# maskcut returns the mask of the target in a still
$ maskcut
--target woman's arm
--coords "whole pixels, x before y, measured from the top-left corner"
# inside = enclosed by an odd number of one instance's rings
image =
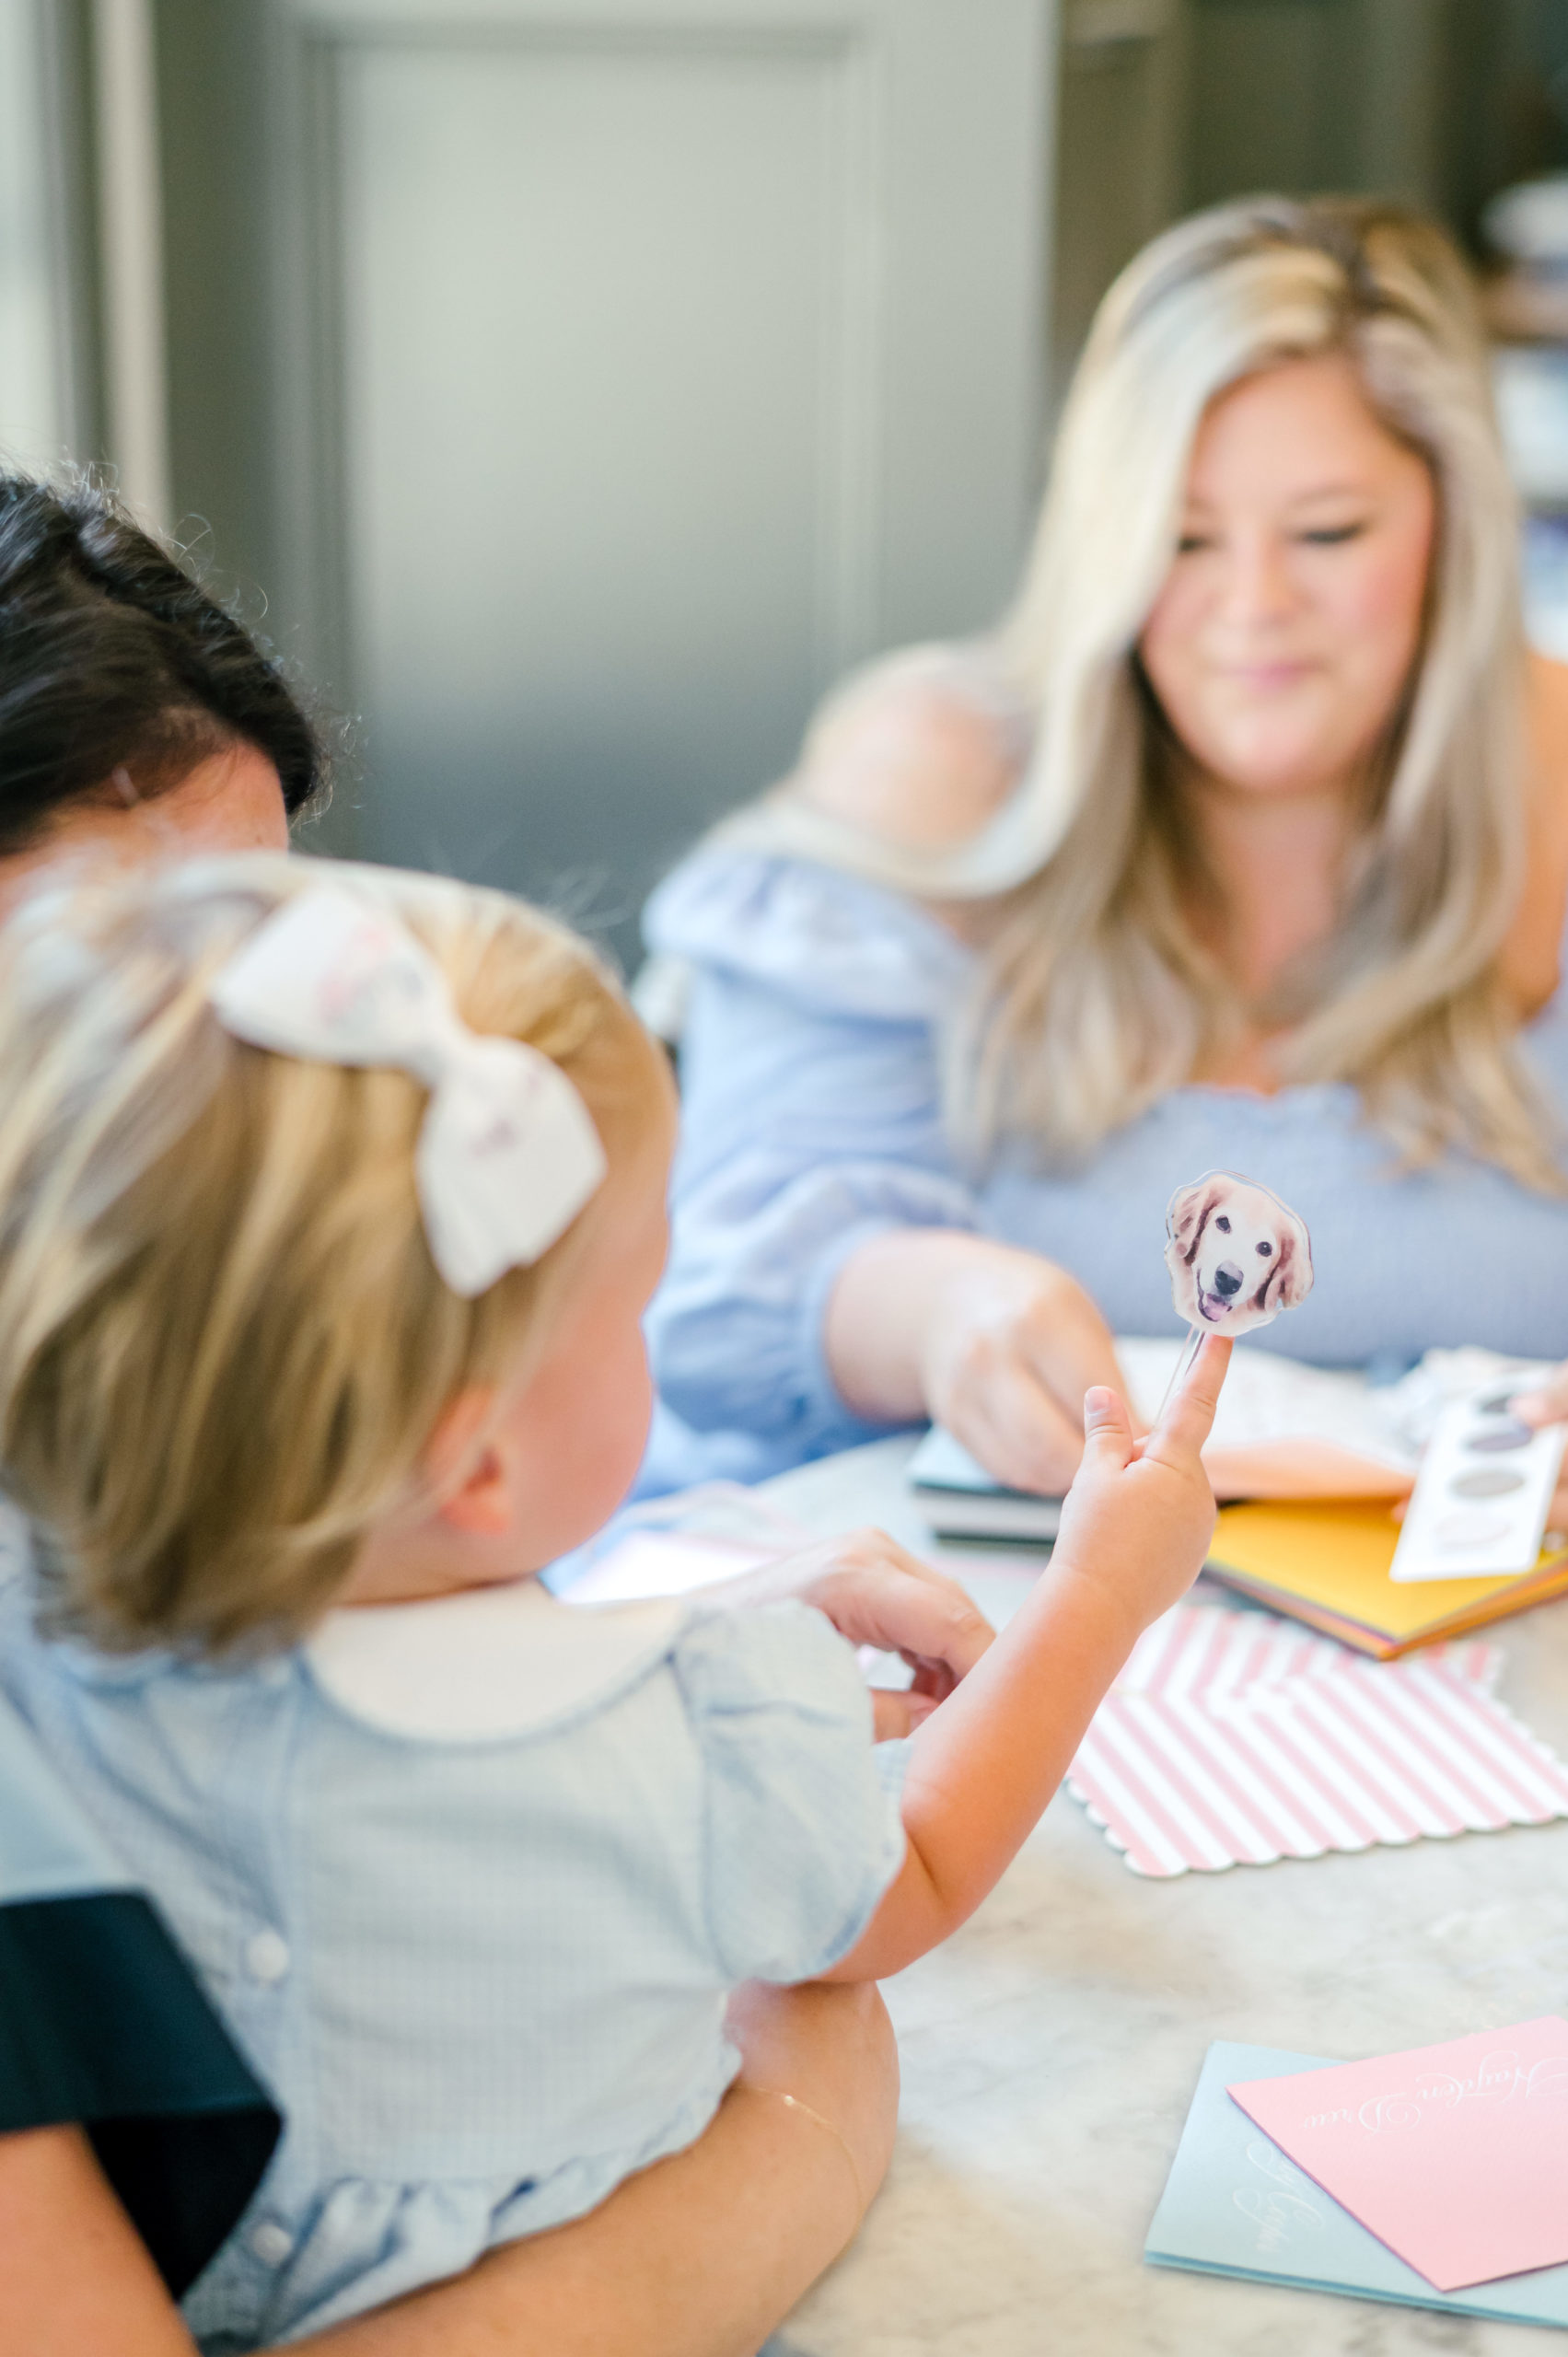
[[[915,1736],[904,1789],[905,1863],[865,1935],[828,1978],[878,1978],[902,1968],[951,1933],[992,1888],[1056,1791],[1096,1709],[1145,1625],[1179,1597],[1201,1567],[1213,1528],[1215,1504],[1199,1454],[1210,1428],[1232,1346],[1210,1336],[1166,1414],[1144,1444],[1135,1443],[1121,1401],[1109,1390],[1089,1395],[1084,1469],[1068,1501],[1051,1564],[1017,1615],[963,1683]]]
[[[949,1425],[1001,1480],[1050,1492],[1065,1488],[1079,1459],[1082,1394],[1092,1382],[1124,1387],[1105,1323],[1083,1289],[1049,1260],[975,1234],[980,1207],[955,1172],[943,1133],[931,1024],[827,1012],[714,971],[699,976],[683,1065],[683,1138],[674,1187],[672,1258],[646,1324],[656,1376],[666,1405],[700,1433],[733,1427],[757,1435],[764,1469],[775,1469],[933,1415]]]
[[[1049,1260],[975,1235],[912,1227],[871,1237],[844,1261],[826,1306],[823,1356],[845,1406],[867,1422],[896,1424],[930,1417],[946,1424],[994,1476],[1010,1486],[1052,1493],[1067,1488],[1082,1455],[1082,1400],[1091,1384],[1126,1389],[1105,1322],[1082,1287]],[[940,678],[895,656],[829,726],[818,730],[796,791],[835,819],[891,844],[928,849],[964,842],[993,817],[1016,781],[1007,749],[986,713]],[[942,921],[970,932],[976,911],[944,908]]]
[[[756,1435],[760,1464],[771,1470],[873,1438],[897,1420],[856,1416],[835,1387],[822,1348],[824,1307],[842,1266],[870,1237],[896,1230],[973,1230],[979,1213],[943,1133],[933,1036],[948,992],[959,983],[940,963],[956,954],[889,895],[866,896],[852,880],[710,853],[663,887],[664,916],[653,937],[696,967],[690,1017],[682,1046],[682,1132],[671,1194],[671,1260],[646,1322],[654,1369],[665,1404],[697,1433],[731,1429]],[[768,972],[736,972],[736,960],[766,949]]]
[[[564,2227],[496,2249],[462,2278],[435,2286],[292,2347],[315,2357],[749,2357],[852,2237],[889,2159],[897,2109],[897,2058],[889,2023],[875,1989],[743,1990],[732,2006],[730,2028],[744,2054],[743,2072],[698,2142],[626,2180],[599,2209]],[[6,2357],[193,2357],[193,2344],[78,2131],[61,2127],[0,2138],[0,2316]]]
[[[877,1992],[818,1987],[741,1991],[729,2023],[747,2058],[743,2073],[699,2143],[627,2180],[600,2209],[574,2223],[493,2252],[461,2281],[433,2288],[328,2334],[293,2345],[306,2357],[753,2357],[761,2343],[852,2237],[889,2160],[897,2107],[897,2049]]]
[[[0,2317],[7,2357],[194,2357],[194,2348],[150,2258],[99,2170],[83,2132],[75,2127],[49,2127],[0,2136]]]
[[[1045,1492],[1064,1488],[1080,1458],[1082,1394],[1091,1383],[1122,1384],[1104,1323],[1082,1289],[1051,1263],[978,1236],[981,1210],[954,1161],[943,1118],[935,1040],[971,974],[962,911],[929,909],[825,871],[709,852],[671,878],[650,906],[650,942],[691,964],[697,978],[683,1052],[683,1143],[673,1192],[673,1259],[648,1324],[656,1376],[667,1404],[699,1431],[732,1423],[776,1446],[778,1465],[933,1415],[947,1422],[1000,1480]],[[997,724],[995,686],[968,698],[958,691],[958,666],[923,654],[880,666],[817,725],[793,791],[846,827],[906,848],[931,849],[973,833],[1006,796],[1017,748]]]

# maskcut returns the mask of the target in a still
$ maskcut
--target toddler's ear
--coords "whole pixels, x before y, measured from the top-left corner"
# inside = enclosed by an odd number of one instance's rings
[[[480,1536],[503,1536],[511,1527],[515,1504],[506,1454],[491,1433],[498,1400],[494,1390],[477,1387],[460,1394],[444,1412],[424,1452],[424,1469],[437,1495],[436,1516],[450,1528]]]

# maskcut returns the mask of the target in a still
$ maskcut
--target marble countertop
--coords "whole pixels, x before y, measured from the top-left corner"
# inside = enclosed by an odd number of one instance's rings
[[[1063,1791],[988,1901],[949,1944],[884,1986],[903,2059],[900,2128],[892,2170],[859,2238],[770,2341],[766,2357],[1124,2357],[1395,2356],[1435,2350],[1483,2357],[1563,2342],[1551,2332],[1144,2267],[1141,2252],[1208,2044],[1220,2038],[1345,2059],[1396,2049],[1565,2009],[1568,2004],[1568,1822],[1159,1881],[1135,1877]],[[993,1620],[1005,1619],[1033,1576],[1039,1558],[936,1547],[915,1515],[900,1478],[910,1442],[891,1440],[808,1467],[767,1484],[764,1495],[820,1534],[870,1520],[963,1579]],[[1568,1599],[1499,1625],[1504,1699],[1534,1731],[1568,1757]]]

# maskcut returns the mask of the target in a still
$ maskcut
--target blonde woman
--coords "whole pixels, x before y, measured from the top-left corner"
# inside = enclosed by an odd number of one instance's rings
[[[1568,1100],[1568,1005],[1559,976],[1568,873],[1568,673],[1526,654],[1517,603],[1515,510],[1492,413],[1486,352],[1463,263],[1437,228],[1387,206],[1262,199],[1203,214],[1152,244],[1106,296],[1063,420],[1035,554],[1016,606],[991,643],[894,657],[852,683],[819,715],[796,776],[702,847],[654,899],[649,942],[691,969],[674,1260],[651,1326],[666,1413],[647,1480],[690,1479],[706,1463],[754,1475],[934,1414],[1007,1482],[1057,1490],[1077,1462],[1083,1388],[1114,1377],[1110,1333],[1173,1329],[1158,1237],[1171,1190],[1213,1165],[1238,1167],[1283,1194],[1310,1223],[1320,1281],[1278,1344],[1326,1364],[1469,1341],[1542,1354],[1558,1345],[1568,1260],[1560,1124]]]

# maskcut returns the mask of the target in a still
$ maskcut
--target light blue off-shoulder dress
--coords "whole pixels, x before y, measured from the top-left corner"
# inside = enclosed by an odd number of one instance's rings
[[[1307,1302],[1255,1340],[1323,1365],[1412,1360],[1430,1346],[1471,1342],[1537,1358],[1568,1354],[1568,1202],[1529,1191],[1493,1167],[1457,1155],[1422,1173],[1395,1174],[1388,1143],[1364,1120],[1357,1094],[1342,1084],[1292,1087],[1271,1097],[1207,1086],[1178,1088],[1069,1176],[1042,1171],[1016,1146],[981,1177],[966,1173],[944,1131],[939,1100],[938,1044],[972,980],[972,954],[912,899],[824,865],[716,842],[693,854],[654,895],[645,922],[649,948],[691,971],[681,1048],[683,1132],[673,1179],[673,1256],[647,1323],[661,1404],[641,1486],[648,1493],[719,1474],[749,1480],[878,1435],[839,1399],[822,1354],[824,1308],[840,1269],[863,1242],[892,1228],[935,1226],[972,1230],[1047,1254],[1085,1283],[1116,1332],[1158,1336],[1178,1331],[1162,1253],[1166,1205],[1176,1187],[1215,1167],[1238,1169],[1273,1190],[1305,1216],[1312,1237],[1317,1283]],[[1525,1053],[1568,1128],[1568,987],[1522,1033]]]
[[[859,1939],[903,1858],[896,1785],[905,1746],[871,1747],[870,1704],[851,1648],[805,1606],[703,1615],[679,1602],[576,1611],[529,1582],[424,1604],[338,1613],[303,1647],[261,1664],[221,1669],[155,1655],[115,1659],[35,1633],[30,1580],[0,1582],[0,1694],[29,1724],[44,1759],[163,1915],[286,2121],[281,2144],[246,2214],[186,2299],[186,2316],[208,2357],[291,2340],[466,2269],[488,2247],[583,2214],[635,2169],[691,2142],[711,2118],[739,2061],[723,2029],[726,1995],[746,1979],[796,1982],[825,1970]]]

